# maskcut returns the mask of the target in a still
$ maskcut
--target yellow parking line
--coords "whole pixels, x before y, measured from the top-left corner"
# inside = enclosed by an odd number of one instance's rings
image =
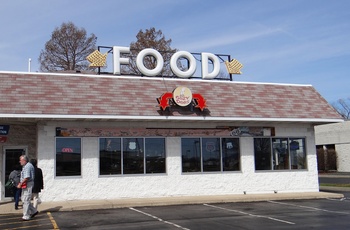
[[[48,215],[51,222],[54,228],[54,229],[59,230],[59,228],[56,222],[52,216],[50,212],[47,212],[47,216]]]
[[[6,219],[2,218],[1,219],[0,227],[1,225],[5,225],[10,221],[17,221],[15,222],[21,221],[22,223],[21,217],[17,216],[19,217],[5,218]]]
[[[46,226],[46,224],[44,225],[39,224],[41,225],[35,225],[25,226],[12,228],[8,229],[3,229],[5,230],[9,230],[24,229],[29,229],[34,228],[35,229],[39,227]]]

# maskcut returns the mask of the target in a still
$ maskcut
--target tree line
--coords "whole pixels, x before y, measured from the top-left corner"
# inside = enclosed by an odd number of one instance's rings
[[[40,64],[40,70],[44,72],[48,72],[67,71],[72,70],[76,71],[93,70],[89,67],[89,63],[86,59],[87,56],[97,49],[96,44],[97,40],[97,36],[92,33],[88,35],[85,29],[77,27],[73,22],[67,22],[58,27],[55,28],[51,35],[51,39],[45,43],[45,48],[40,53],[38,60]],[[129,56],[134,58],[141,49],[152,48],[161,52],[164,60],[164,67],[161,75],[171,75],[171,70],[169,66],[171,55],[177,51],[177,49],[171,47],[172,39],[166,39],[161,30],[157,30],[153,27],[144,31],[140,30],[136,35],[137,41],[130,44],[130,52]],[[136,66],[136,60],[133,58],[130,61],[129,65],[123,65],[122,69],[125,74],[142,75]],[[152,70],[156,65],[156,59],[151,56],[146,56],[144,59],[144,66]]]

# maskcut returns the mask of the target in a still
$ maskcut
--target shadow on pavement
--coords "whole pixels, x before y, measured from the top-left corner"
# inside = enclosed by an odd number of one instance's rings
[[[40,211],[42,212],[56,212],[61,211],[59,210],[63,207],[61,206],[57,206],[55,207],[43,210]]]

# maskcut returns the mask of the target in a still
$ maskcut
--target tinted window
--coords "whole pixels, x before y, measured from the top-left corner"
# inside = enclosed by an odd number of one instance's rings
[[[56,141],[56,176],[80,176],[81,174],[81,139],[79,138],[57,138]]]

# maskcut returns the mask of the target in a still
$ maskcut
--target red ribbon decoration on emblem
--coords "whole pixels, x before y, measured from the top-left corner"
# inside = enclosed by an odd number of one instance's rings
[[[192,96],[195,101],[197,105],[194,107],[199,108],[200,108],[201,111],[203,111],[206,106],[206,101],[202,95],[200,94],[192,94]]]
[[[170,106],[169,103],[169,98],[170,100],[173,96],[174,95],[170,92],[167,92],[163,94],[162,95],[159,99],[158,97],[157,100],[161,108],[164,110],[168,107]]]

